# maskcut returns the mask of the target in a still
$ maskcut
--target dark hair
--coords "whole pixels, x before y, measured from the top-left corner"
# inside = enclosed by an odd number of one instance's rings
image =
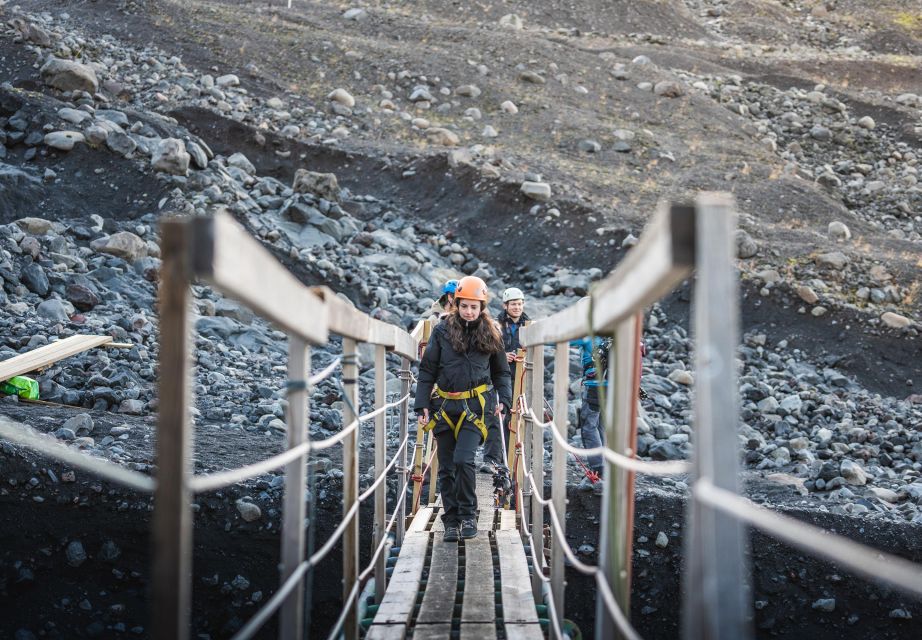
[[[469,347],[474,350],[490,354],[503,351],[504,343],[495,323],[485,305],[482,301],[481,304],[482,310],[476,326],[471,334],[470,341],[465,340],[465,330],[458,312],[458,307],[454,306],[445,320],[448,337],[453,349],[459,353],[466,353]]]

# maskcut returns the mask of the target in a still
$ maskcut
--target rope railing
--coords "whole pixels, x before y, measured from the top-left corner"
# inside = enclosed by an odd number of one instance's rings
[[[758,505],[746,498],[715,486],[708,479],[699,479],[693,486],[693,494],[696,499],[793,545],[829,561],[839,564],[872,581],[883,582],[914,596],[922,598],[922,565],[904,559],[885,552],[875,550],[865,545]]]
[[[623,635],[629,640],[640,640],[640,636],[628,620],[619,606],[604,575],[597,566],[586,564],[577,557],[563,533],[563,528],[554,509],[548,509],[551,519],[551,526],[555,535],[560,541],[560,547],[572,567],[581,573],[593,576],[602,596],[602,601]],[[545,561],[542,553],[542,561],[539,567],[535,551],[534,539],[523,519],[520,531],[529,541],[532,552],[532,570],[539,571],[539,575],[542,582],[547,583],[551,581],[544,573]],[[552,500],[544,498],[544,489],[538,487],[531,470],[523,458],[522,463],[523,475],[527,478],[533,492],[532,496],[540,503],[545,506],[551,506]],[[554,599],[550,597],[549,602],[553,603]]]
[[[281,467],[294,460],[309,453],[330,448],[340,443],[363,423],[371,419],[382,412],[394,407],[406,400],[410,396],[406,395],[400,399],[362,416],[345,427],[335,435],[321,441],[308,441],[262,461],[231,470],[209,474],[196,475],[189,480],[189,487],[195,493],[201,493],[232,485],[247,479],[255,477]]]
[[[391,460],[382,472],[378,473],[378,470],[375,470],[378,476],[374,482],[362,493],[358,497],[358,502],[363,502],[373,495],[376,488],[386,479],[387,475],[393,468],[399,459],[400,454],[404,451],[409,441],[409,434],[407,434],[394,454]],[[407,481],[407,486],[410,484]]]
[[[29,432],[27,427],[0,417],[0,438],[19,444],[51,458],[105,479],[144,493],[152,493],[156,487],[155,479],[147,475],[123,467],[103,459],[76,452],[56,440],[52,440]]]
[[[577,456],[585,457],[598,455],[603,457],[610,463],[621,468],[647,475],[664,476],[682,474],[691,472],[691,466],[688,462],[680,461],[649,462],[623,455],[604,446],[592,448],[583,448],[572,445],[560,434],[556,428],[552,428],[550,431],[555,441],[567,452]],[[555,426],[553,419],[545,422],[540,420],[531,408],[524,404],[525,413],[529,415],[535,425],[543,429]],[[524,402],[524,395],[519,399]]]

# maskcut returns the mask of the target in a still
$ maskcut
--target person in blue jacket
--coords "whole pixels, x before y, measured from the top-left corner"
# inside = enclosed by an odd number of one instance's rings
[[[591,337],[571,341],[570,345],[580,348],[582,372],[581,406],[578,415],[579,426],[583,447],[588,449],[600,447],[604,441],[604,428],[600,419],[600,388],[603,394],[607,392],[609,385],[607,371],[596,371],[596,359],[602,360],[602,367],[607,369],[608,352],[611,344],[611,338]],[[588,467],[600,477],[603,470],[603,460],[601,454],[588,457]],[[587,476],[580,482],[579,489],[587,491],[601,489],[601,483],[595,483]]]

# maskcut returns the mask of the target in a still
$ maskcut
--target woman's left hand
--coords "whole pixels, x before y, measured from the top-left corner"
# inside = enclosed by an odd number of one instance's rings
[[[498,403],[498,404],[495,411],[494,410],[495,415],[500,416],[505,412],[505,405],[502,403]]]

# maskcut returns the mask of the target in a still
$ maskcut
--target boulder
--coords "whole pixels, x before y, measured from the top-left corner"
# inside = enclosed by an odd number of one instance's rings
[[[52,148],[63,151],[71,151],[77,143],[84,142],[85,138],[82,133],[73,131],[55,131],[45,135],[43,139],[44,144]]]
[[[683,85],[677,82],[671,81],[662,81],[655,84],[653,88],[654,94],[658,96],[670,98],[677,98],[685,95],[685,89]]]
[[[862,486],[866,484],[868,480],[868,476],[864,469],[857,463],[849,459],[843,459],[840,465],[839,473],[845,480],[847,484]]]
[[[457,146],[460,142],[458,135],[448,129],[440,127],[434,127],[426,130],[426,135],[430,143],[445,146]]]
[[[92,242],[91,246],[95,251],[117,256],[131,263],[139,259],[148,255],[148,250],[147,243],[135,234],[130,232],[122,231]]]
[[[176,175],[185,176],[188,172],[190,160],[190,156],[186,149],[183,141],[175,138],[167,138],[161,140],[154,149],[151,158],[151,163],[154,170]]]
[[[887,312],[881,315],[881,321],[887,326],[893,328],[904,328],[909,326],[913,323],[909,318],[893,312]]]
[[[841,221],[833,221],[829,223],[827,230],[827,235],[832,239],[839,241],[847,241],[851,239],[851,233],[849,227]]]
[[[814,261],[817,267],[828,269],[837,270],[843,269],[848,265],[849,261],[847,256],[840,252],[836,251],[819,255],[815,257]]]
[[[62,91],[85,91],[92,94],[97,92],[99,84],[96,74],[92,67],[69,60],[63,60],[51,56],[40,69],[41,77],[46,84]]]
[[[524,181],[520,188],[521,193],[530,199],[542,202],[550,200],[552,195],[551,187],[548,183],[532,181]]]
[[[336,175],[332,173],[323,173],[315,172],[304,169],[298,169],[294,177],[292,188],[297,193],[308,193],[317,195],[329,201],[336,202],[340,201],[340,189]]]
[[[16,221],[16,224],[27,233],[38,236],[44,235],[51,231],[53,225],[52,221],[46,219],[35,217],[25,217]]]
[[[755,256],[758,251],[758,245],[746,231],[739,229],[736,234],[737,257],[743,259],[747,259]]]

